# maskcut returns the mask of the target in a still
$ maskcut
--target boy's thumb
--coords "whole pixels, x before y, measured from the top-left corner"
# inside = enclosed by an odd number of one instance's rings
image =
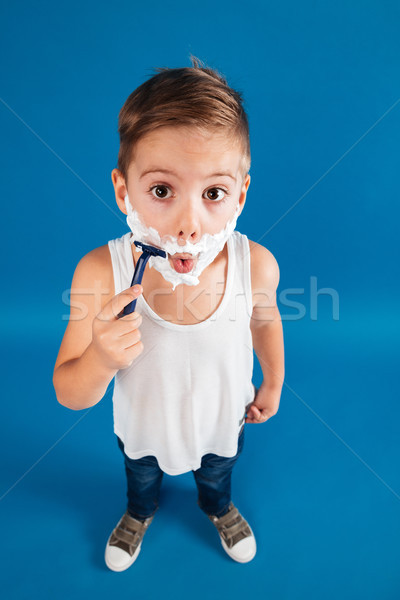
[[[131,291],[135,292],[134,293],[139,295],[143,290],[142,286],[139,284],[135,284],[135,285],[131,287]]]

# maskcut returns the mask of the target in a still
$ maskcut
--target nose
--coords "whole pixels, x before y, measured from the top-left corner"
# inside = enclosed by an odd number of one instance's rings
[[[200,218],[196,209],[188,203],[182,208],[180,210],[177,220],[176,235],[179,245],[183,245],[188,241],[191,243],[197,243],[201,236]]]

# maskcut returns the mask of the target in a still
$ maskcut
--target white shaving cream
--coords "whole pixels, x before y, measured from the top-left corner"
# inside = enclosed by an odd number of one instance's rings
[[[127,223],[133,234],[131,244],[136,241],[155,246],[172,255],[189,253],[198,258],[192,270],[187,273],[177,273],[171,265],[168,259],[157,256],[150,256],[148,263],[150,268],[154,268],[163,276],[165,280],[173,284],[173,291],[179,283],[194,286],[199,284],[199,276],[207,266],[211,264],[222,249],[235,228],[240,209],[239,202],[233,218],[219,233],[212,235],[207,233],[202,236],[198,243],[194,244],[187,242],[183,245],[179,245],[176,237],[168,235],[161,238],[159,232],[153,227],[146,227],[140,219],[139,214],[132,207],[127,193],[124,200],[127,212]],[[140,249],[134,246],[136,252],[141,253]]]

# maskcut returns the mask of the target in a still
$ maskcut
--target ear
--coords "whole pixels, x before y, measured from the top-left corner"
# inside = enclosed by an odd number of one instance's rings
[[[239,198],[240,211],[239,216],[243,210],[245,203],[247,194],[248,186],[249,188],[251,178],[249,172],[245,177],[244,181],[243,182],[241,192]]]
[[[127,213],[124,199],[127,193],[127,187],[124,176],[122,174],[118,169],[113,169],[111,173],[112,182],[114,187],[116,201],[119,208],[126,216]]]

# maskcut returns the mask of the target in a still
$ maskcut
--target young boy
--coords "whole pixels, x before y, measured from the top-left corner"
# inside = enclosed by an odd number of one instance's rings
[[[163,472],[174,476],[192,470],[198,490],[198,504],[218,530],[223,548],[233,560],[244,563],[255,557],[256,544],[253,532],[231,500],[231,472],[243,446],[245,423],[263,423],[278,411],[284,374],[283,332],[275,297],[280,271],[271,252],[233,229],[243,208],[250,181],[250,150],[248,122],[240,94],[229,87],[225,78],[193,57],[191,68],[161,69],[127,98],[119,116],[120,147],[117,168],[111,172],[118,207],[126,216],[131,231],[86,254],[78,263],[72,280],[70,318],[56,361],[53,380],[58,402],[74,411],[90,407],[100,401],[114,376],[114,431],[124,459],[127,481],[127,509],[108,539],[104,558],[109,569],[123,572],[136,560],[142,546],[142,539],[157,510]],[[131,279],[141,251],[134,245],[135,240],[164,249],[168,257],[150,257],[141,285],[131,287]],[[253,346],[262,368],[264,379],[258,391],[252,384]],[[135,311],[124,316],[122,310],[134,299],[138,299]]]

